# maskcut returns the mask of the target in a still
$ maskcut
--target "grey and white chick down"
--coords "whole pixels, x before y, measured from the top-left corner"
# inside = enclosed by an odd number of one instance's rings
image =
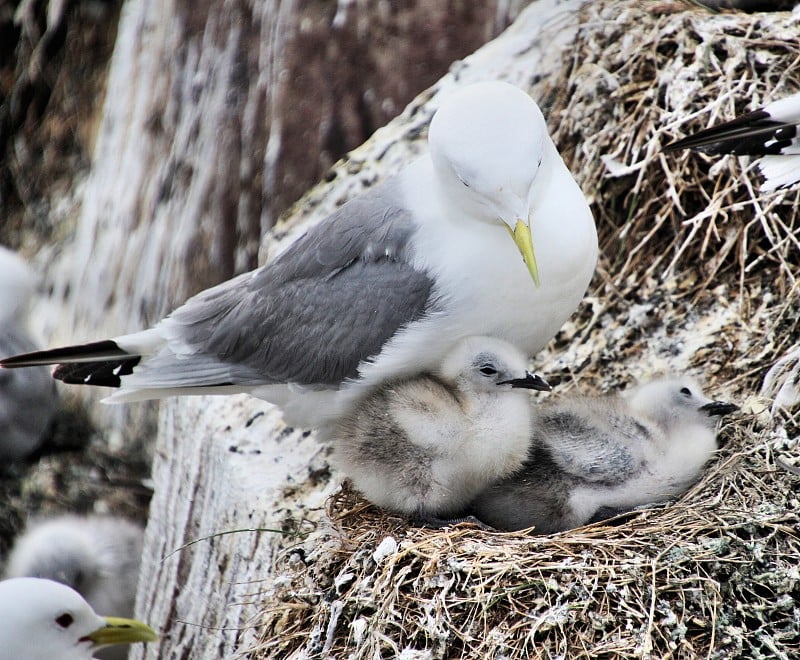
[[[469,510],[481,521],[501,530],[518,530],[534,526],[537,533],[547,534],[574,528],[641,505],[663,501],[682,493],[697,480],[704,465],[717,448],[716,431],[718,417],[735,411],[738,406],[708,399],[695,381],[689,378],[664,378],[638,386],[622,394],[599,397],[566,396],[535,406],[529,453],[524,465],[511,476],[492,485],[476,497]]]
[[[56,390],[49,371],[45,366],[16,372],[0,369],[0,463],[21,461],[38,448],[57,408]],[[27,320],[29,304],[35,294],[36,276],[28,264],[14,252],[0,245],[0,357],[5,357],[24,351],[34,350],[36,346],[30,335]]]
[[[446,522],[442,517],[455,515],[484,487],[519,468],[525,459],[531,431],[531,407],[528,389],[549,390],[547,382],[526,371],[526,357],[508,342],[476,335],[459,341],[446,356],[437,371],[385,384],[358,402],[349,413],[323,434],[323,439],[332,446],[332,463],[353,481],[356,488],[375,504],[426,522]]]
[[[31,523],[26,530],[16,541],[7,562],[6,577],[33,577],[54,580],[75,589],[99,613],[112,613],[116,616],[129,617],[133,615],[143,543],[143,528],[127,520],[109,516],[90,516],[65,515]],[[113,647],[97,653],[104,658],[124,658],[127,654],[127,647]]]

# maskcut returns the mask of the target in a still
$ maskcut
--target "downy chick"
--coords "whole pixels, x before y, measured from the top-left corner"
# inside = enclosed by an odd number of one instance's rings
[[[469,501],[487,485],[515,471],[524,461],[531,431],[530,421],[531,409],[528,389],[548,390],[545,380],[526,372],[526,357],[506,341],[476,335],[462,340],[446,356],[437,373],[426,373],[386,384],[359,401],[350,412],[326,433],[324,438],[333,447],[332,461],[372,503],[431,524],[444,524],[443,517],[458,514]]]
[[[479,520],[498,529],[517,530],[534,526],[537,533],[551,533],[570,529],[637,506],[666,500],[684,492],[699,476],[703,466],[717,448],[716,429],[718,417],[735,411],[736,405],[709,400],[691,378],[666,378],[640,385],[623,394],[600,397],[568,396],[535,406],[529,454],[523,466],[511,476],[492,485],[476,497],[470,509]]]

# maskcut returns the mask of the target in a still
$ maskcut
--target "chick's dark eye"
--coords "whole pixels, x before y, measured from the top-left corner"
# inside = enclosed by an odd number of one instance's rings
[[[69,613],[63,613],[56,618],[55,621],[59,626],[65,629],[72,625],[74,621],[74,617]]]
[[[488,376],[492,376],[498,373],[494,367],[490,365],[484,365],[479,368],[482,375]]]
[[[681,394],[689,398],[692,394],[689,388],[686,387],[682,387],[680,391]]]

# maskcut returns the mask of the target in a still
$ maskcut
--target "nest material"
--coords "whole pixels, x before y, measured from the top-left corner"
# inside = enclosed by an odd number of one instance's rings
[[[675,503],[630,514],[606,523],[545,537],[484,532],[467,525],[439,531],[416,529],[370,506],[345,487],[330,503],[332,527],[313,532],[300,547],[289,550],[263,590],[262,642],[253,657],[421,658],[626,657],[793,657],[800,648],[800,553],[798,477],[781,465],[798,463],[800,415],[772,416],[756,395],[766,373],[800,338],[798,190],[760,195],[757,172],[736,158],[660,153],[660,147],[674,138],[800,89],[800,31],[790,14],[714,15],[673,3],[597,2],[587,5],[579,38],[560,81],[543,82],[537,90],[564,158],[591,197],[601,240],[599,273],[586,304],[550,345],[537,369],[563,376],[562,391],[579,383],[582,390],[615,388],[663,369],[698,372],[711,390],[745,406],[722,430],[724,446],[700,482]]]
[[[797,214],[800,191],[759,196],[756,169],[733,157],[723,159],[690,153],[662,154],[661,147],[678,137],[800,90],[800,30],[791,14],[765,14],[758,18],[727,15],[712,17],[694,12],[661,16],[643,15],[640,9],[623,5],[619,23],[600,13],[608,28],[588,33],[573,64],[567,94],[554,94],[552,113],[561,117],[554,139],[575,146],[566,153],[585,188],[592,191],[608,274],[623,295],[629,293],[629,284],[650,276],[660,280],[688,269],[696,278],[699,291],[722,279],[738,284],[741,295],[766,272],[778,291],[786,293],[796,286],[800,251]],[[618,178],[609,179],[606,171],[609,158],[622,166]]]

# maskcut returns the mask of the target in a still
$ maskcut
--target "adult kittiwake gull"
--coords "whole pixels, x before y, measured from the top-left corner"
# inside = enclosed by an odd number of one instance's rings
[[[0,369],[0,465],[25,459],[40,446],[58,406],[57,394],[48,370],[43,366],[15,372]],[[36,290],[36,277],[30,266],[16,253],[0,245],[0,355],[6,356],[36,349],[28,325],[29,306]]]
[[[537,533],[552,533],[577,527],[641,505],[660,502],[683,493],[699,476],[702,468],[717,448],[716,427],[719,416],[733,412],[738,406],[708,399],[694,380],[686,376],[653,380],[619,395],[601,397],[569,396],[555,398],[535,407],[529,453],[524,465],[513,475],[492,485],[476,497],[468,510],[484,523],[503,530],[517,530],[534,526]]]
[[[144,530],[139,526],[123,518],[97,515],[82,516],[67,514],[29,522],[24,532],[16,539],[6,562],[5,577],[37,577],[56,581],[75,589],[96,612],[112,612],[117,616],[129,617],[133,615],[143,542]],[[115,646],[97,651],[101,660],[124,660],[128,655],[126,647]]]
[[[795,94],[723,123],[700,131],[666,146],[664,152],[687,148],[698,150],[712,155],[725,154],[759,156],[758,166],[764,178],[760,190],[771,191],[793,185],[800,181],[800,100],[800,94]]]
[[[435,370],[407,378],[385,383],[354,404],[352,410],[323,432],[321,439],[332,447],[331,460],[372,503],[408,515],[423,523],[441,525],[458,514],[473,497],[491,483],[517,470],[525,460],[531,432],[531,404],[527,389],[550,390],[546,382],[526,370],[527,361],[524,355],[507,342],[489,337],[471,337],[458,341]]]
[[[0,657],[17,660],[90,660],[97,649],[110,645],[154,641],[158,639],[157,633],[145,624],[135,620],[99,616],[77,592],[63,584],[45,579],[24,577],[0,581]]]
[[[435,368],[456,341],[470,335],[491,335],[509,342],[530,356],[546,344],[580,303],[594,271],[597,255],[596,229],[587,201],[556,150],[538,106],[526,93],[508,83],[493,81],[464,86],[446,97],[430,124],[428,153],[391,179],[351,200],[296,240],[266,265],[197,294],[151,329],[98,342],[9,358],[0,362],[5,367],[59,363],[53,375],[66,382],[119,387],[109,401],[129,401],[183,394],[246,392],[282,406],[287,423],[312,427],[340,416],[356,396],[382,382]]]

